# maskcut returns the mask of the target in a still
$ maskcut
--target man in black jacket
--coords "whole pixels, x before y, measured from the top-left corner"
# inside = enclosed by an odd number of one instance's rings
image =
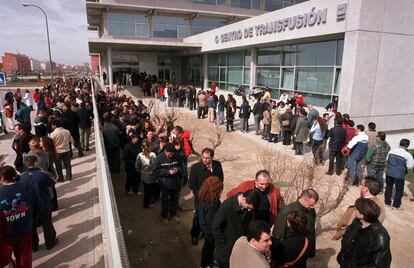
[[[169,219],[176,222],[179,222],[179,218],[177,216],[178,194],[178,190],[180,186],[181,180],[181,168],[182,164],[179,159],[175,152],[175,148],[173,144],[169,143],[165,145],[164,150],[158,155],[153,164],[154,172],[159,178],[160,183],[162,204],[161,205],[161,216],[164,220],[165,223],[169,223]]]
[[[260,194],[255,190],[249,190],[230,197],[223,202],[216,214],[213,221],[212,230],[215,241],[215,260],[217,261],[220,268],[229,268],[229,261],[232,249],[237,239],[244,235],[246,227],[247,227],[253,218],[253,212],[260,202]]]
[[[260,135],[260,121],[261,121],[263,117],[264,105],[261,101],[261,99],[262,98],[258,97],[256,102],[253,107],[253,109],[252,111],[254,116],[255,130],[256,130],[255,133],[256,135]]]
[[[342,173],[342,156],[341,149],[345,146],[346,130],[346,129],[342,127],[342,123],[339,118],[335,118],[335,126],[329,130],[328,136],[329,138],[329,168],[327,173],[325,174],[331,175],[333,174],[334,160],[335,158],[336,160],[336,174],[339,175]]]
[[[140,181],[140,177],[138,173],[135,168],[135,162],[139,153],[141,152],[141,146],[139,137],[136,133],[130,134],[130,142],[125,145],[123,152],[123,156],[125,167],[126,176],[125,193],[131,193],[131,189],[133,193],[140,194],[139,189]]]
[[[79,122],[80,142],[82,150],[89,151],[89,140],[91,128],[91,121],[93,118],[93,113],[91,109],[86,107],[86,103],[85,101],[81,103],[81,107],[78,111]]]
[[[291,203],[282,209],[278,214],[274,224],[273,233],[273,237],[279,240],[285,240],[288,231],[287,220],[287,216],[289,212],[296,211],[303,213],[307,220],[307,223],[305,229],[305,234],[309,240],[309,257],[311,258],[315,256],[316,248],[316,238],[315,229],[316,213],[314,208],[319,199],[318,193],[313,189],[305,189],[296,201]]]
[[[71,134],[75,144],[74,145],[78,150],[78,156],[81,157],[83,156],[83,151],[80,143],[79,126],[79,118],[78,114],[71,109],[71,103],[65,103],[63,107],[64,112],[63,110],[62,117],[65,119],[64,122],[67,122],[67,125],[64,125],[64,128],[70,131]],[[71,151],[72,153],[72,148]]]
[[[213,160],[214,156],[214,150],[209,148],[203,148],[202,154],[201,161],[193,165],[190,170],[189,184],[189,188],[193,191],[194,197],[195,210],[191,232],[191,241],[193,245],[198,245],[198,238],[201,231],[200,229],[198,215],[198,192],[201,186],[206,179],[211,176],[218,176],[223,182],[224,176],[222,166],[220,162],[216,160]]]

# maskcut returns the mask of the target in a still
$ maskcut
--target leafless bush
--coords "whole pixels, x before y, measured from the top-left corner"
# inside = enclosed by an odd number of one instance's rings
[[[294,201],[300,194],[304,190],[308,188],[313,188],[319,193],[320,197],[317,206],[317,226],[320,226],[320,219],[338,207],[342,201],[348,189],[347,184],[342,181],[333,181],[338,179],[330,176],[325,176],[323,168],[319,168],[314,164],[313,160],[308,159],[298,160],[282,151],[270,148],[266,148],[258,152],[257,156],[258,162],[260,167],[269,171],[274,183],[281,188],[281,194],[286,204]]]
[[[213,150],[214,150],[220,146],[225,138],[227,133],[224,129],[218,125],[214,125],[216,124],[210,126],[208,134],[208,140],[210,143]]]

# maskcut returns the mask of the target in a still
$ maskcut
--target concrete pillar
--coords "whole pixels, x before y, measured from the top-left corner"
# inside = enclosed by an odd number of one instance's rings
[[[108,45],[107,52],[107,58],[108,70],[108,74],[109,84],[110,90],[113,90],[113,80],[112,63],[112,48],[109,46]]]
[[[103,18],[102,24],[103,34],[104,37],[108,36],[108,22],[107,11],[104,11],[103,14],[102,18]]]
[[[99,53],[99,76],[101,85],[105,84],[104,83],[103,76],[103,63],[102,61],[103,57],[103,53]]]
[[[148,16],[148,37],[153,37],[153,15],[149,15],[151,16]]]
[[[203,68],[202,66],[203,70],[204,81],[203,84],[203,88],[208,88],[208,54],[204,54],[203,57]]]
[[[249,88],[251,89],[255,86],[256,82],[256,62],[257,56],[256,57],[257,52],[257,49],[255,48],[251,48],[251,54],[250,71],[250,81]]]

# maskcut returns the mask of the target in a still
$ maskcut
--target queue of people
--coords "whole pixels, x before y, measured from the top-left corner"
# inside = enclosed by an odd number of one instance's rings
[[[71,160],[74,156],[75,147],[79,157],[83,157],[83,151],[89,151],[89,137],[93,115],[91,101],[90,80],[85,79],[71,79],[46,86],[31,93],[27,89],[23,96],[18,88],[15,93],[9,91],[5,96],[5,102],[3,106],[6,110],[6,115],[9,129],[15,131],[12,147],[16,154],[14,166],[2,164],[0,168],[0,198],[1,246],[0,266],[3,267],[8,264],[14,267],[32,267],[32,253],[40,250],[38,231],[38,227],[42,227],[46,250],[51,250],[59,243],[58,235],[54,227],[52,212],[59,210],[57,193],[55,185],[60,182],[73,180]],[[17,106],[17,111],[13,114],[13,108]],[[62,173],[65,168],[65,177]]]

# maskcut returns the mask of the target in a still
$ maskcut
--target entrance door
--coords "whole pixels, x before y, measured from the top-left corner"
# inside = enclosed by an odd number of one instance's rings
[[[158,79],[163,81],[164,82],[168,82],[166,81],[170,82],[170,68],[168,67],[159,67],[158,72]]]

